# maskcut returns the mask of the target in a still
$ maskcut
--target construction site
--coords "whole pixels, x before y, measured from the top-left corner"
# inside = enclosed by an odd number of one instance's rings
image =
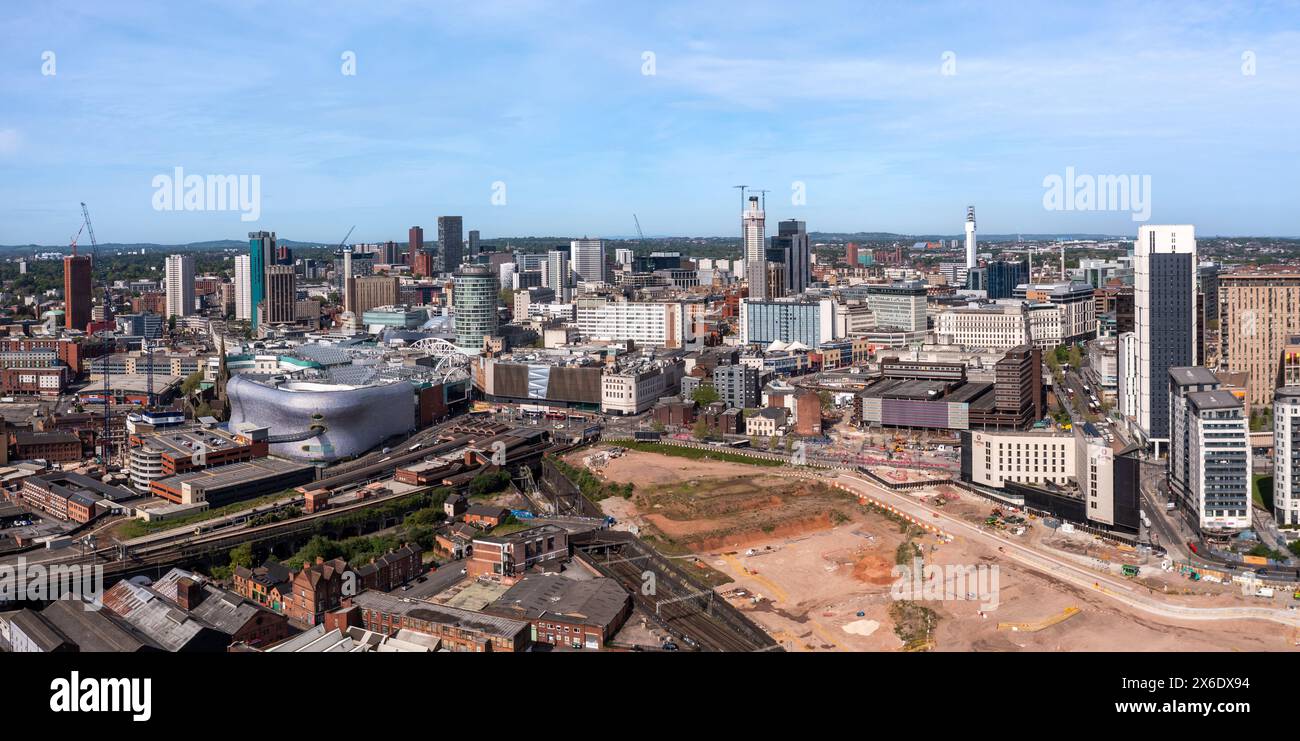
[[[714,586],[719,597],[756,623],[785,651],[1158,651],[1295,650],[1294,629],[1260,630],[1261,621],[1245,619],[1185,620],[1149,614],[1116,598],[1146,593],[1176,606],[1231,608],[1257,606],[1262,601],[1231,585],[1190,577],[1185,570],[1125,546],[1001,507],[950,485],[912,488],[905,495],[1002,540],[1021,544],[1094,570],[1099,579],[1090,587],[1054,574],[983,540],[955,534],[838,487],[848,481],[827,470],[810,477],[805,471],[632,451],[610,456],[596,452],[594,473],[611,482],[636,482],[636,492],[630,499],[610,498],[599,503],[606,513],[685,569],[695,569],[694,582]],[[940,569],[997,568],[996,599],[976,598],[898,600],[893,590],[899,579],[896,568],[917,560]],[[573,455],[572,464],[582,466],[593,450]]]

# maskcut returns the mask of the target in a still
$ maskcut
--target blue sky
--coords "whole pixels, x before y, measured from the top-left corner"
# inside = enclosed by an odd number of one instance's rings
[[[1296,169],[1300,159],[1300,8],[1290,3],[974,2],[884,3],[476,0],[472,2],[52,2],[10,4],[0,23],[0,244],[64,244],[79,226],[79,201],[88,201],[100,241],[166,243],[243,237],[251,229],[269,229],[294,240],[337,240],[355,223],[354,241],[402,239],[412,223],[433,232],[438,214],[460,214],[486,238],[519,235],[629,235],[635,212],[650,235],[726,235],[738,232],[736,183],[768,188],[768,219],[803,218],[812,230],[956,234],[972,202],[983,233],[1137,232],[1129,212],[1049,211],[1043,208],[1044,178],[1053,174],[1150,175],[1151,223],[1194,223],[1200,234],[1300,235]],[[189,174],[256,174],[261,180],[260,219],[244,223],[236,212],[156,211],[152,179],[177,167]],[[356,75],[341,74],[345,50],[356,53]],[[806,204],[790,203],[794,182],[806,184]],[[45,51],[55,52],[56,75],[41,74]],[[505,183],[506,205],[492,204],[494,182]],[[956,75],[943,75],[944,52],[955,54]],[[654,52],[654,75],[642,74],[646,51]],[[1254,56],[1255,75],[1242,74],[1246,52]]]

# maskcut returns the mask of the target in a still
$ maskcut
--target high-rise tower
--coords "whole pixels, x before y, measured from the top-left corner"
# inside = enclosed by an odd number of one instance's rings
[[[746,275],[748,286],[749,297],[756,299],[767,299],[767,267],[765,237],[765,212],[758,196],[748,196],[748,206],[742,214],[743,251],[746,264]]]
[[[974,206],[968,206],[965,225],[965,234],[966,266],[968,271],[977,267],[977,255],[976,224]]]

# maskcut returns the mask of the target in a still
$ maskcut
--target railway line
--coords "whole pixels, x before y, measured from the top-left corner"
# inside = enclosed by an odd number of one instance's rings
[[[778,649],[778,644],[762,630],[733,608],[711,589],[695,584],[672,563],[657,554],[637,548],[634,539],[627,534],[602,531],[586,544],[577,546],[585,550],[588,563],[607,576],[615,579],[633,595],[634,605],[676,639],[679,647],[687,650],[741,652]]]

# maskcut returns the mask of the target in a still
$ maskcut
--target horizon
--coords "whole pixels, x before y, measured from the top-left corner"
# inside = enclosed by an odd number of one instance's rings
[[[675,2],[640,9],[585,3],[487,1],[470,6],[427,8],[413,2],[370,7],[237,4],[156,10],[148,3],[88,8],[65,2],[18,9],[0,22],[6,37],[25,40],[0,51],[0,169],[0,245],[65,245],[80,223],[79,202],[85,201],[107,243],[179,245],[258,230],[331,236],[357,223],[356,242],[383,242],[415,223],[435,233],[437,215],[458,214],[487,241],[525,234],[635,234],[634,214],[647,234],[739,234],[739,183],[768,189],[768,224],[796,217],[814,232],[960,236],[966,205],[975,204],[981,234],[1135,234],[1142,223],[1191,223],[1202,233],[1284,238],[1300,234],[1286,163],[1300,148],[1288,128],[1300,110],[1300,55],[1291,8],[1220,7],[1211,3],[1099,4],[1026,13],[1016,4],[931,3],[866,11],[842,2],[815,3],[793,18],[784,4],[753,2],[745,13]],[[258,177],[256,221],[236,211],[159,210],[156,180],[178,170],[201,177],[241,175]],[[1080,178],[1130,178],[1142,208],[1075,207],[1071,181]],[[1046,207],[1052,177],[1066,182],[1065,206]],[[842,22],[870,14],[869,28]]]

